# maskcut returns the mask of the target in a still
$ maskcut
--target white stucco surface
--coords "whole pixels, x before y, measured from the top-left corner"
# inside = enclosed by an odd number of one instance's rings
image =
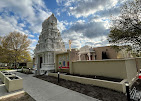
[[[63,42],[59,31],[57,27],[57,20],[53,13],[50,17],[45,20],[42,24],[42,32],[40,34],[38,42],[34,51],[35,55],[35,67],[38,71],[39,75],[41,70],[42,71],[54,70],[54,65],[55,61],[54,60],[55,52],[61,51],[65,51],[65,47],[64,42]]]

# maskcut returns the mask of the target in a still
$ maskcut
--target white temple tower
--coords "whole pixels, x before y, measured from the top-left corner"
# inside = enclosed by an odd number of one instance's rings
[[[54,70],[55,59],[54,61],[55,52],[61,51],[65,51],[65,47],[64,42],[63,42],[61,37],[60,34],[59,30],[57,28],[57,20],[53,13],[52,15],[45,20],[42,24],[42,31],[39,37],[39,40],[34,51],[35,55],[35,68],[37,69],[37,73],[39,74],[45,72],[43,71],[47,71]]]

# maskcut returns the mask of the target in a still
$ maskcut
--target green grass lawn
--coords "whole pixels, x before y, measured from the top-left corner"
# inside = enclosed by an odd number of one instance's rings
[[[0,69],[0,71],[11,70],[13,69]]]

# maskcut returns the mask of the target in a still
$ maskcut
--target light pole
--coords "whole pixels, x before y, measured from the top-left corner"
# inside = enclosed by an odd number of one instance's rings
[[[126,90],[127,97],[127,101],[130,101],[130,94],[129,87],[129,83],[127,82],[125,82]]]
[[[60,77],[59,79],[60,73],[58,71],[58,84],[60,81]]]

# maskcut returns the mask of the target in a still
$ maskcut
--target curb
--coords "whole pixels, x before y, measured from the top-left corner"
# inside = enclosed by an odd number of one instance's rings
[[[26,91],[21,91],[14,93],[10,94],[0,97],[0,100],[3,99],[14,96],[18,94],[24,93]]]

